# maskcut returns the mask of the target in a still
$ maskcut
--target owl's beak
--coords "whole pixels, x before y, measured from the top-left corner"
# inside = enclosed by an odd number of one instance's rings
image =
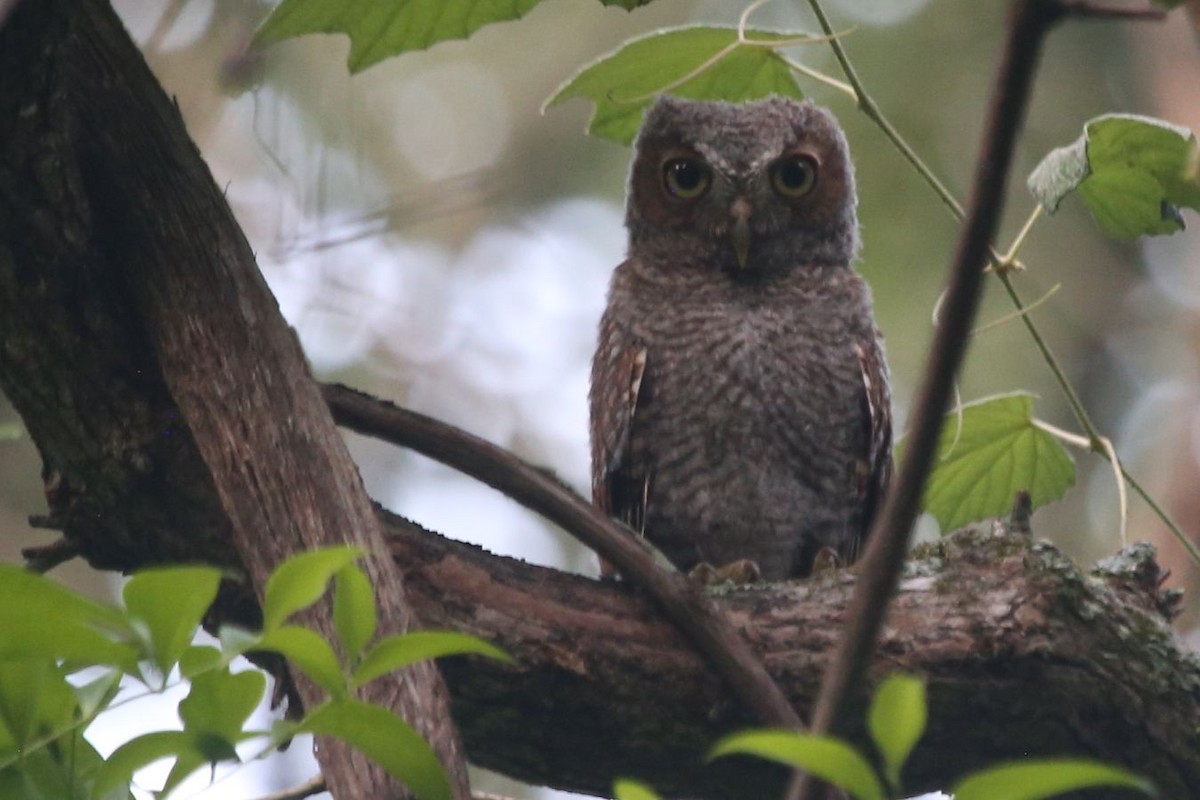
[[[751,214],[751,205],[743,198],[739,197],[732,205],[730,211],[733,221],[731,232],[731,239],[737,261],[740,268],[745,268],[747,263],[751,241],[751,231],[749,222]]]

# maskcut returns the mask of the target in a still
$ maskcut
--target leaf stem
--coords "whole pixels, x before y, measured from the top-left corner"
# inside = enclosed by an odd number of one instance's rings
[[[1016,257],[1026,238],[1041,215],[1043,208],[1040,203],[1036,203],[1032,212],[1013,241],[1008,250],[1002,257],[999,264],[995,265],[995,270],[1004,271],[1016,267]]]
[[[888,120],[864,86],[852,64],[844,47],[835,33],[819,0],[808,0],[824,34],[828,37],[830,46],[856,96],[859,109],[880,128],[902,155],[933,189],[955,218],[961,221],[965,213],[962,206]]]
[[[793,70],[809,77],[832,88],[845,94],[857,103],[858,95],[850,85],[800,63],[784,55],[777,53],[776,55],[789,67]]]
[[[1042,295],[1022,309],[1013,311],[976,328],[971,332],[972,336],[978,335],[1006,324],[1026,315],[1047,301],[1061,290],[1062,284],[1058,282]]]
[[[1122,467],[1122,475],[1128,484],[1142,499],[1159,518],[1172,532],[1179,542],[1195,563],[1200,564],[1200,549],[1176,524],[1166,511],[1162,509],[1154,498]]]
[[[1103,443],[1103,439],[1066,374],[1028,313],[1029,309],[1021,299],[1004,265],[1006,260],[993,248],[989,248],[991,264],[996,275],[1019,314],[1039,353],[1051,372],[1078,423],[1090,440],[1089,449],[1107,459],[1110,453]],[[965,213],[960,203],[885,117],[861,81],[840,41],[832,36],[829,43],[858,99],[858,107],[885,135],[940,199],[956,220],[963,221]],[[1122,465],[1121,475],[1147,503],[1152,511],[1184,547],[1196,564],[1200,566],[1200,551],[1165,510],[1157,503],[1150,500],[1148,495]],[[823,31],[828,35],[833,35],[832,27],[819,0],[808,0]],[[1039,213],[1036,209],[1009,250],[1009,255],[1015,255]],[[1096,6],[1068,2],[1063,5],[1066,12],[1089,14],[1080,7],[1085,5],[1093,12]]]

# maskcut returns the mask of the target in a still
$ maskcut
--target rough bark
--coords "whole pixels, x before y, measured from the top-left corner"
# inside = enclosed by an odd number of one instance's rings
[[[928,678],[930,725],[904,776],[908,789],[945,788],[957,777],[998,760],[1061,755],[1089,756],[1124,765],[1158,781],[1165,797],[1200,797],[1200,660],[1179,648],[1163,615],[1170,598],[1159,590],[1160,576],[1146,545],[1115,576],[1085,577],[1053,547],[1024,536],[965,531],[921,552],[908,565],[871,670],[872,681],[900,669]],[[519,668],[460,658],[443,662],[459,727],[472,762],[528,780],[593,793],[605,792],[613,775],[643,776],[665,791],[694,797],[769,798],[781,775],[739,763],[702,767],[703,754],[720,734],[749,724],[701,661],[634,591],[488,554],[475,547],[446,540],[389,516],[393,553],[405,566],[410,596],[424,624],[473,632],[508,649]],[[809,710],[857,579],[843,571],[806,581],[725,592],[722,603],[801,714]],[[862,696],[853,719],[862,720]],[[861,723],[853,735],[864,742]]]
[[[375,554],[386,550],[378,520],[295,339],[257,269],[252,252],[170,100],[164,94],[110,7],[103,0],[53,1],[20,3],[0,32],[0,207],[5,389],[25,420],[45,459],[52,521],[63,528],[69,542],[98,566],[125,568],[141,563],[204,559],[243,570],[259,592],[273,568],[289,554],[323,545],[354,543]],[[459,798],[470,794],[443,682],[432,664],[367,689],[367,698],[400,712],[422,732],[443,759]],[[317,755],[333,793],[346,797],[408,797],[408,792],[361,754],[337,742],[322,742]],[[412,620],[398,572],[384,556],[366,559],[388,630],[405,630]],[[308,622],[333,640],[333,620],[327,609],[310,612]],[[324,695],[314,683],[299,680],[299,696],[312,706]]]
[[[312,408],[316,391],[254,270],[248,251],[174,111],[161,95],[133,100],[154,83],[103,3],[29,0],[0,27],[0,275],[0,383],[43,455],[50,520],[65,536],[61,555],[78,552],[99,569],[130,570],[146,564],[202,561],[249,571],[254,579],[289,548],[369,533],[375,523],[352,496],[338,513],[330,496],[360,493],[322,411]],[[906,776],[909,788],[944,786],[967,770],[1003,758],[1082,753],[1127,765],[1158,780],[1166,797],[1200,797],[1200,666],[1171,637],[1153,563],[1133,558],[1125,578],[1085,579],[1053,549],[1021,538],[975,535],[953,538],[912,564],[889,618],[871,675],[906,668],[929,678],[932,722]],[[600,794],[615,774],[641,776],[667,792],[707,797],[762,798],[782,776],[744,761],[703,768],[699,757],[716,736],[747,721],[703,663],[635,591],[491,555],[386,517],[391,553],[405,576],[406,597],[422,625],[471,631],[501,644],[519,660],[516,668],[470,659],[447,659],[443,667],[468,756],[477,763],[529,780]],[[856,577],[842,572],[807,582],[737,590],[718,598],[801,712],[807,714]],[[252,618],[253,607],[234,603],[219,610],[228,618]],[[436,706],[415,713],[442,731]],[[387,618],[396,626],[408,617],[394,604]]]

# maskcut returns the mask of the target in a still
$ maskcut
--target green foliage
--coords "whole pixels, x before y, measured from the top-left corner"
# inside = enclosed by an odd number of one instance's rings
[[[1038,426],[1032,415],[1033,397],[1024,392],[983,399],[963,406],[960,414],[948,414],[941,433],[934,467],[929,477],[924,497],[924,510],[936,517],[943,531],[952,531],[970,522],[1007,513],[1018,490],[1029,491],[1034,509],[1059,499],[1075,481],[1074,463],[1057,438]],[[897,448],[899,458],[905,445],[902,441]]]
[[[923,735],[927,720],[925,685],[923,681],[915,677],[897,673],[888,677],[877,689],[868,713],[868,730],[883,760],[884,778],[893,791],[899,791],[901,784],[901,770],[919,739]]]
[[[300,626],[285,625],[265,633],[253,649],[273,651],[283,656],[323,689],[335,697],[344,697],[346,692],[345,681],[339,661],[330,643],[311,629]]]
[[[123,597],[127,611],[136,628],[144,637],[143,645],[151,654],[152,660],[164,681],[171,667],[179,661],[184,651],[188,647],[203,616],[215,598],[221,578],[220,573],[210,568],[173,568],[169,569],[148,569],[137,574],[124,586]]]
[[[356,667],[365,648],[375,635],[377,627],[377,616],[373,586],[362,570],[352,565],[348,565],[336,572],[333,605],[333,619],[343,653],[347,656],[352,666]]]
[[[545,102],[546,109],[575,97],[594,101],[596,109],[587,129],[592,134],[628,145],[633,140],[647,106],[661,92],[682,97],[739,101],[758,99],[774,94],[799,99],[804,97],[788,64],[773,48],[739,41],[737,29],[716,27],[688,27],[657,32],[631,41],[582,69]],[[779,42],[796,40],[793,35],[760,31],[746,31],[749,42]]]
[[[283,563],[269,579],[265,592],[263,633],[222,628],[218,646],[190,644],[223,576],[218,570],[202,567],[155,569],[136,574],[125,586],[123,610],[92,602],[41,576],[0,564],[0,797],[24,800],[127,800],[133,773],[154,762],[169,758],[173,763],[160,795],[166,797],[197,769],[222,762],[240,762],[235,746],[252,739],[264,740],[260,756],[300,731],[335,736],[366,753],[425,800],[442,800],[450,796],[448,781],[430,747],[402,720],[389,711],[352,699],[356,686],[398,667],[438,656],[469,653],[508,660],[506,655],[493,646],[462,634],[430,631],[386,637],[374,644],[377,616],[370,580],[353,562],[360,553],[351,547],[303,553]],[[88,725],[113,703],[123,674],[147,689],[133,700],[162,691],[175,668],[191,685],[177,709],[183,730],[157,731],[136,737],[103,759],[82,736]],[[257,670],[233,672],[230,663],[250,650],[278,652],[315,681],[330,696],[296,724],[279,723],[270,731],[247,730],[247,721],[266,693],[266,677]],[[335,632],[346,657],[341,661],[330,643],[310,629],[285,621],[319,600],[333,580]],[[67,677],[86,668],[104,667],[99,676],[74,686]]]
[[[1114,114],[1087,121],[1080,139],[1047,155],[1029,177],[1028,188],[1047,211],[1053,213],[1065,195],[1076,190],[1102,228],[1113,237],[1130,240],[1142,235],[1171,234],[1184,228],[1181,206],[1200,211],[1200,176],[1196,171],[1200,152],[1195,135],[1190,130],[1148,117]]]
[[[353,677],[353,685],[361,686],[387,673],[420,661],[455,655],[475,654],[510,662],[510,658],[498,648],[473,636],[454,632],[423,631],[386,637],[375,645],[365,656]]]
[[[66,800],[85,800],[87,784],[102,766],[104,761],[76,727],[76,719],[92,719],[99,709],[110,701],[121,673],[112,671],[78,689],[67,682],[67,672],[52,659],[36,655],[28,658],[0,658],[0,797],[19,799],[62,798]],[[4,763],[17,753],[23,754],[19,768],[6,768]],[[113,792],[101,796],[108,800],[124,799],[130,795],[126,786],[123,793]]]
[[[885,778],[892,791],[887,795],[869,760],[848,744],[832,737],[785,731],[755,730],[730,735],[719,741],[710,754],[710,759],[731,754],[751,755],[802,769],[840,788],[857,800],[876,800],[900,796],[899,776],[905,762],[923,731],[927,714],[923,681],[911,676],[892,675],[879,686],[869,712],[868,725],[873,739],[883,758]],[[951,790],[955,800],[1042,800],[1086,788],[1115,787],[1133,789],[1149,796],[1158,796],[1152,783],[1124,770],[1090,760],[1052,759],[1004,764],[966,776]],[[641,800],[641,796],[631,795],[617,800]]]
[[[448,780],[435,754],[426,742],[400,718],[387,709],[354,700],[334,700],[317,708],[300,723],[298,730],[337,738],[355,747],[400,779],[422,800],[449,800],[451,793]]]
[[[750,755],[801,769],[841,788],[857,800],[885,800],[884,787],[867,760],[848,744],[832,737],[784,731],[757,730],[725,736],[711,751],[709,759],[734,754]]]
[[[613,789],[614,800],[660,800],[660,796],[652,789],[644,783],[626,778],[614,780]]]
[[[1087,760],[1054,759],[1018,762],[998,766],[971,775],[956,784],[952,792],[956,800],[1040,800],[1087,788],[1113,787],[1128,788],[1150,796],[1157,796],[1158,792],[1150,782],[1124,770],[1101,763]]]
[[[0,641],[0,659],[20,659],[39,656],[54,660],[114,666],[129,674],[137,673],[138,650],[125,639],[132,638],[131,627],[119,612],[91,601],[55,583],[11,565],[0,564]],[[54,625],[47,625],[45,620],[56,620]]]
[[[273,42],[310,33],[343,33],[349,36],[351,43],[348,65],[351,72],[358,72],[389,57],[410,51],[425,49],[440,41],[466,38],[484,25],[517,19],[537,5],[540,0],[283,0],[260,28],[257,35],[262,41]],[[630,0],[612,3],[630,8]]]
[[[292,614],[311,606],[322,596],[334,574],[361,556],[361,550],[351,547],[334,547],[299,554],[289,559],[277,568],[267,581],[262,608],[264,631],[270,631],[278,627]]]

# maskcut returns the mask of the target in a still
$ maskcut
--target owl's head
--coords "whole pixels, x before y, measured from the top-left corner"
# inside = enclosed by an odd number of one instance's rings
[[[838,266],[850,264],[858,246],[854,176],[847,145],[839,124],[829,112],[811,102],[777,98],[743,104],[686,100],[664,96],[649,109],[639,134],[629,186],[626,221],[634,255],[687,269],[721,269],[735,276],[766,276],[788,271],[801,264]]]

